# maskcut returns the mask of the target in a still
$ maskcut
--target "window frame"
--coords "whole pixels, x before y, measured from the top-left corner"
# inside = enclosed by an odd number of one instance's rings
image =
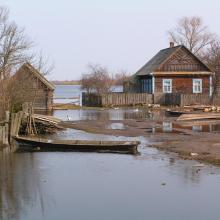
[[[201,94],[203,90],[203,80],[200,78],[194,78],[192,81],[192,85],[193,89],[192,87],[193,91],[193,94]],[[199,84],[196,83],[200,82],[199,83]]]
[[[163,79],[163,93],[170,93],[168,94],[172,93],[172,79]],[[169,84],[170,89],[169,90],[167,89],[168,85],[165,83],[169,82],[170,86]]]

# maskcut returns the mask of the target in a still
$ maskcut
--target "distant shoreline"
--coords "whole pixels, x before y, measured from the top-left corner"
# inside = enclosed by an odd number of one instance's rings
[[[53,83],[55,85],[81,85],[80,81],[51,81],[51,83]]]

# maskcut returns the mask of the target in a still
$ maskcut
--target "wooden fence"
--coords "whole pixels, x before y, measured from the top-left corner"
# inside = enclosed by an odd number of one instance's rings
[[[3,146],[7,146],[11,142],[11,138],[19,134],[19,131],[23,115],[23,111],[16,113],[12,113],[11,115],[11,119],[9,119],[9,112],[6,112],[6,117],[5,121],[0,123],[0,147]]]
[[[159,104],[167,106],[179,106],[183,107],[183,106],[195,104],[206,105],[220,105],[220,96],[214,95],[216,96],[211,97],[207,94],[166,94],[160,93],[154,95],[154,102],[155,104]]]
[[[6,125],[1,125],[0,128],[0,146],[7,146],[9,143],[8,139],[9,129],[8,124],[4,124]]]
[[[220,105],[220,96],[215,95],[215,96],[211,98],[208,94],[167,94],[159,93],[152,95],[153,94],[141,93],[112,93],[97,95],[99,94],[91,94],[83,93],[82,96],[82,105],[85,106],[100,106],[98,107],[105,106],[126,106],[144,104],[153,104],[151,103],[158,104],[168,106],[182,106],[194,104],[211,105]]]
[[[180,106],[190,105],[193,104],[197,104],[208,105],[212,104],[212,102],[211,97],[207,94],[181,94],[180,97]]]
[[[111,93],[98,95],[96,94],[91,94],[83,93],[82,96],[82,105],[85,106],[126,106],[142,104],[152,104],[153,102],[153,97],[151,94],[143,93]]]

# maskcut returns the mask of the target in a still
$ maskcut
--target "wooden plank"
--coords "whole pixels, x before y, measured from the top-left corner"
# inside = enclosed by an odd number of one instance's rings
[[[6,128],[4,128],[5,132],[5,136],[2,138],[4,139],[3,143],[4,145],[8,145],[9,143],[8,139],[9,137],[9,132],[8,134],[9,130],[9,127],[7,123],[4,127]]]
[[[212,119],[220,119],[220,113],[201,113],[199,114],[184,114],[180,116],[177,120],[178,121],[196,120]]]
[[[0,144],[3,144],[3,126],[0,126]]]

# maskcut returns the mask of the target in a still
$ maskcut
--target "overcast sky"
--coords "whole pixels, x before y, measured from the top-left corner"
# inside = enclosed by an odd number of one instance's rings
[[[11,18],[16,21],[18,25],[25,27],[27,35],[35,41],[37,49],[41,50],[55,63],[55,68],[53,72],[49,77],[51,79],[66,80],[79,79],[82,73],[86,73],[86,66],[90,63],[97,63],[108,67],[110,71],[115,72],[122,69],[132,73],[136,71],[150,59],[159,50],[168,46],[169,42],[167,32],[170,28],[174,27],[177,19],[183,16],[201,16],[210,29],[220,35],[220,17],[219,13],[220,5],[220,0],[180,0],[182,1],[167,0],[98,0],[0,0],[1,4],[9,8],[11,12]]]

